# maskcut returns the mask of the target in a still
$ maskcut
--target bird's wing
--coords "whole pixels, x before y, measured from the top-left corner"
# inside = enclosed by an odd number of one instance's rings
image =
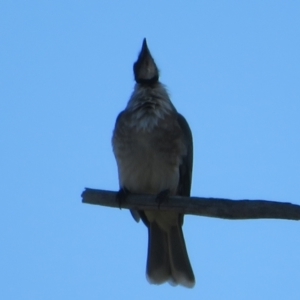
[[[188,124],[184,117],[180,114],[178,114],[178,122],[184,134],[185,142],[187,148],[187,152],[185,156],[182,158],[182,163],[180,166],[180,176],[179,181],[178,190],[177,194],[183,196],[190,196],[191,185],[192,181],[193,156],[193,142],[192,133]]]

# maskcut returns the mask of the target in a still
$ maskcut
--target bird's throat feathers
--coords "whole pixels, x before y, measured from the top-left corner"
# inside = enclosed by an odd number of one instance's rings
[[[131,123],[137,130],[150,131],[156,126],[160,120],[165,118],[165,116],[177,111],[170,100],[168,93],[165,87],[160,83],[158,82],[150,86],[146,85],[136,84],[135,88],[127,105],[127,109],[131,114]]]

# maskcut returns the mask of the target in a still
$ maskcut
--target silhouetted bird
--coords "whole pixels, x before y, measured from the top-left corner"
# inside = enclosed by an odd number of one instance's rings
[[[159,71],[144,39],[141,51],[138,58],[133,67],[136,84],[133,92],[124,111],[119,114],[116,122],[112,140],[114,153],[117,161],[119,178],[120,190],[118,197],[120,201],[129,193],[144,194],[156,194],[158,202],[166,200],[169,196],[176,195],[189,196],[191,187],[193,155],[193,145],[191,131],[187,122],[183,116],[178,113],[173,105],[165,88],[159,81]],[[137,222],[141,218],[148,229],[149,236],[147,266],[147,277],[150,283],[159,284],[169,281],[173,286],[178,284],[188,287],[193,287],[195,283],[194,274],[188,257],[182,229],[184,215],[178,213],[158,210],[159,211],[130,211]]]

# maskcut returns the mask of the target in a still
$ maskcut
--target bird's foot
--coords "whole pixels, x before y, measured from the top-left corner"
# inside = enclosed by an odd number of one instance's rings
[[[123,188],[119,188],[121,189],[117,192],[116,199],[119,205],[120,210],[122,205],[122,204],[126,199],[130,193],[125,187]]]
[[[170,191],[171,190],[167,189],[162,191],[158,194],[157,195],[155,200],[158,204],[158,209],[162,203],[167,202],[168,202],[170,193]]]

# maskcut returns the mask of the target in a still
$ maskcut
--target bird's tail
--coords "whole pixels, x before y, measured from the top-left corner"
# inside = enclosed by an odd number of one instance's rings
[[[150,283],[159,284],[169,281],[168,282],[173,285],[182,285],[191,288],[195,285],[195,279],[186,248],[182,229],[180,225],[174,225],[169,227],[167,231],[163,230],[155,221],[149,223],[148,228],[149,236],[147,266],[147,277]]]

